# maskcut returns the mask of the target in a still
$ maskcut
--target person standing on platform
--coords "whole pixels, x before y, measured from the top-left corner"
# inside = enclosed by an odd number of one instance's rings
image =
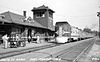
[[[9,36],[8,38],[6,33],[2,38],[3,40],[4,48],[6,49],[8,45],[7,46],[8,42]]]
[[[28,43],[30,43],[32,38],[31,36],[28,36]]]
[[[40,36],[37,36],[37,43],[40,43]]]

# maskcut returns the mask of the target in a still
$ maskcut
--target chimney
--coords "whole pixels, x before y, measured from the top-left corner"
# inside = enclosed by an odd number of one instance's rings
[[[26,11],[23,11],[23,15],[26,19]]]

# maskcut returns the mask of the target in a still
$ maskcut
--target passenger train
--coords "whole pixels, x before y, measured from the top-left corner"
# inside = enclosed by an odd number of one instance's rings
[[[56,22],[55,27],[56,36],[55,39],[57,43],[63,43],[77,41],[82,40],[88,38],[93,37],[93,35],[89,33],[83,31],[77,27],[71,26],[67,21],[63,21],[61,22]]]

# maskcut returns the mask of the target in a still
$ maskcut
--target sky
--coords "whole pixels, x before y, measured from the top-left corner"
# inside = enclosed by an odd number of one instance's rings
[[[19,14],[23,15],[23,12],[24,10],[27,11],[27,16],[29,16],[33,17],[31,9],[32,11],[33,7],[38,7],[43,5],[47,6],[56,12],[54,14],[53,18],[54,16],[53,22],[54,20],[54,24],[58,21],[66,21],[71,25],[79,28],[82,29],[86,27],[90,28],[94,30],[98,30],[99,21],[99,17],[97,17],[97,12],[100,11],[100,0],[0,0],[0,13],[4,12],[9,11]]]

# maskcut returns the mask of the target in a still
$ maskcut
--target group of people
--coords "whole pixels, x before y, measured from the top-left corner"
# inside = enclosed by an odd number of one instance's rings
[[[30,36],[28,36],[28,43],[30,43],[32,41],[32,37]],[[40,43],[40,36],[36,36],[37,40],[35,41],[38,43]]]
[[[10,37],[9,38],[7,34],[3,35],[2,37],[4,48],[5,50],[8,46],[8,40]],[[37,43],[41,42],[40,41],[40,36],[37,36]],[[30,44],[31,40],[30,39],[32,38],[29,38],[28,41]],[[16,38],[18,39],[20,37],[17,36]]]
[[[9,34],[6,34],[2,36],[3,43],[4,49],[8,48],[8,40],[11,38],[7,35]],[[18,35],[17,34],[16,38],[18,41],[20,39]]]

